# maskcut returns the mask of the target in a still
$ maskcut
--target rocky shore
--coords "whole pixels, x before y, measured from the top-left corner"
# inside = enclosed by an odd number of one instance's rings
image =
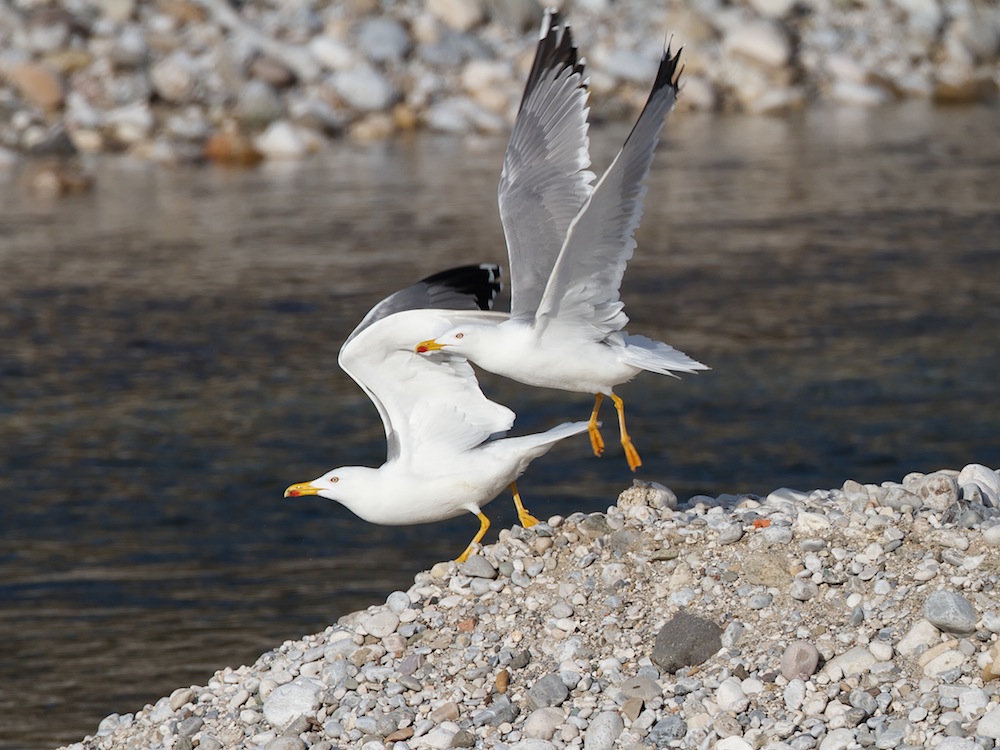
[[[140,0],[6,0],[0,8],[0,163],[15,161],[17,153],[125,152],[170,164],[204,157],[249,164],[261,158],[300,157],[345,137],[375,140],[419,128],[450,133],[503,132],[512,121],[533,51],[541,10],[537,0]],[[957,103],[995,99],[1000,81],[1000,6],[990,0],[576,0],[561,3],[588,63],[596,120],[634,115],[648,90],[666,35],[684,47],[684,87],[678,107],[707,110],[740,109],[763,113],[790,111],[816,100],[866,106],[914,96]]]
[[[384,604],[346,615],[323,632],[281,645],[250,666],[218,671],[205,686],[182,687],[139,712],[105,717],[95,734],[68,750],[260,748],[264,750],[424,748],[683,748],[833,750],[874,747],[991,750],[1000,736],[1000,473],[973,463],[960,471],[938,471],[872,486],[848,481],[839,489],[804,492],[782,488],[766,496],[693,497],[682,503],[664,486],[645,483],[626,490],[606,513],[553,518],[530,529],[512,528],[461,565],[443,562],[417,576],[410,590],[390,593]]]

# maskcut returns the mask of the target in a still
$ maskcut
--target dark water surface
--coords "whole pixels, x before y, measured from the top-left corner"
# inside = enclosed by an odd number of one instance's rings
[[[428,565],[459,553],[477,527],[471,516],[430,527],[384,528],[363,523],[335,504],[313,498],[283,501],[282,489],[340,464],[382,462],[385,438],[372,405],[335,364],[339,343],[375,301],[399,286],[447,266],[487,259],[506,263],[494,195],[505,139],[471,141],[423,136],[411,142],[365,146],[340,144],[336,152],[301,165],[270,164],[257,171],[161,168],[122,160],[100,164],[95,192],[50,203],[23,191],[15,173],[0,177],[0,748],[43,748],[80,739],[110,712],[132,712],[181,685],[205,684],[216,669],[248,663],[283,640],[323,629],[341,614],[379,601]],[[868,483],[975,461],[1000,466],[997,408],[1000,396],[1000,118],[996,109],[932,110],[919,105],[876,111],[814,111],[790,120],[675,116],[653,172],[637,253],[623,286],[632,331],[667,340],[714,369],[679,381],[648,374],[621,388],[646,478],[665,482],[681,496],[839,486],[847,477]],[[535,515],[603,510],[632,479],[619,450],[595,460],[583,438],[563,444],[533,466],[519,484]],[[518,412],[517,432],[588,415],[589,397],[538,391],[490,377],[486,390]],[[617,126],[595,133],[595,159],[602,169],[627,130]],[[508,497],[487,508],[497,530],[516,520]]]

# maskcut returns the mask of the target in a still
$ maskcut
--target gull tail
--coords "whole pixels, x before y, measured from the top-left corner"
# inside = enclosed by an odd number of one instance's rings
[[[494,444],[502,443],[504,450],[517,450],[520,454],[520,467],[518,475],[525,470],[530,462],[546,453],[557,443],[564,439],[588,431],[588,422],[580,421],[560,424],[544,432],[515,437],[510,437],[499,440]]]
[[[633,366],[661,374],[675,376],[676,372],[692,373],[710,368],[671,346],[662,342],[655,341],[644,336],[625,334],[625,347],[619,350],[619,356],[622,361]]]

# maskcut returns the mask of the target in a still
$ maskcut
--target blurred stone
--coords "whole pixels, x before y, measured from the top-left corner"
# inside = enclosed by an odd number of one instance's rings
[[[376,62],[399,62],[406,56],[409,51],[411,44],[409,36],[405,28],[398,22],[392,19],[376,17],[364,20],[357,31],[355,38],[359,46],[369,60]]]
[[[786,65],[790,59],[792,51],[787,33],[782,26],[773,21],[761,20],[738,26],[728,34],[724,40],[724,47],[728,53],[742,56],[771,67],[777,68]]]
[[[484,20],[485,15],[481,0],[426,0],[426,9],[447,26],[458,31],[468,31],[477,26]]]
[[[368,65],[362,65],[349,70],[336,73],[330,79],[331,85],[338,95],[351,106],[363,112],[377,111],[387,109],[398,98],[398,92],[390,81],[378,71]]]
[[[12,65],[7,73],[7,78],[22,95],[31,103],[46,109],[56,109],[62,105],[65,97],[65,90],[63,80],[58,74],[47,67],[33,62],[23,62]]]
[[[175,52],[154,65],[150,72],[150,79],[157,94],[169,102],[182,103],[190,99],[194,91],[198,74],[192,58],[185,52]]]

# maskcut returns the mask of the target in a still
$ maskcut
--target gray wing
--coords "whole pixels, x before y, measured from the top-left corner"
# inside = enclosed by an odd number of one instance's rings
[[[537,49],[505,156],[498,189],[499,210],[508,250],[511,279],[511,317],[532,320],[570,225],[592,190],[593,173],[587,170],[590,164],[589,154],[587,92],[582,61],[578,60],[570,29],[553,10],[544,15]]]
[[[583,326],[595,340],[623,328],[628,320],[619,297],[619,290],[626,265],[637,245],[633,235],[640,222],[645,191],[644,180],[650,168],[662,125],[676,98],[679,74],[677,69],[680,51],[672,57],[668,46],[663,55],[651,93],[634,127],[622,148],[595,187],[591,196],[571,225],[537,312],[537,325],[545,326],[557,321],[561,324]]]
[[[344,346],[372,324],[392,314],[405,310],[430,308],[460,310],[491,310],[496,297],[502,289],[501,270],[497,264],[484,263],[453,268],[434,274],[388,296],[373,307],[345,341]]]

